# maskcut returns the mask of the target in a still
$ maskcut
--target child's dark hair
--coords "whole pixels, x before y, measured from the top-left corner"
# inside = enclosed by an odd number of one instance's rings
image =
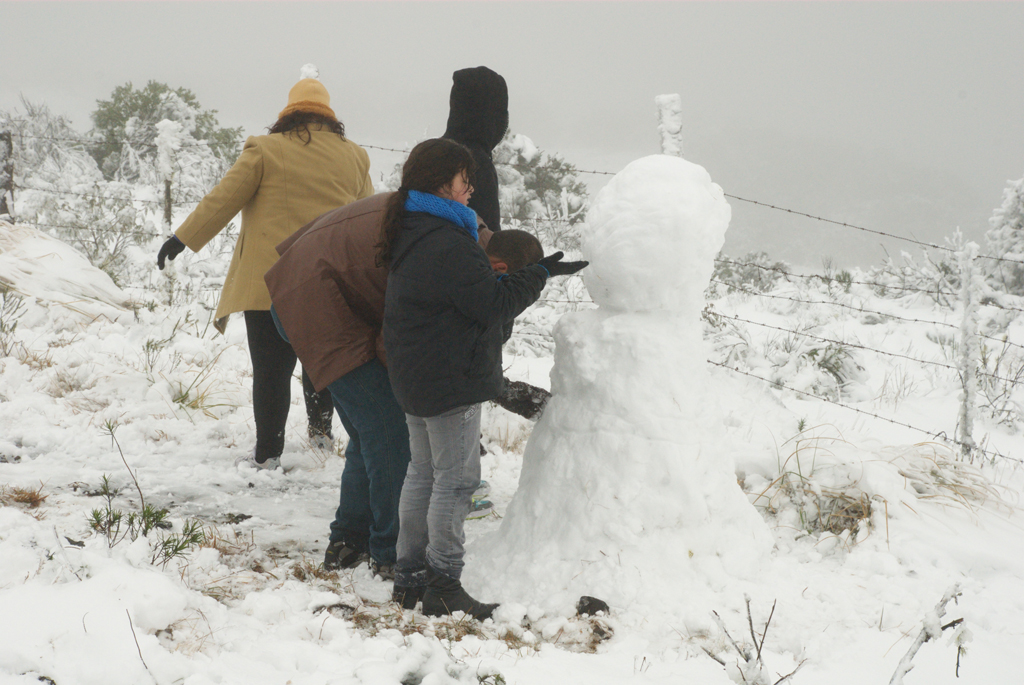
[[[459,173],[465,173],[471,184],[476,164],[469,149],[459,143],[448,139],[436,138],[423,141],[413,148],[403,166],[401,186],[388,201],[382,223],[379,242],[375,246],[377,250],[375,262],[378,267],[390,264],[392,245],[401,228],[405,205],[410,190],[435,194],[451,186],[453,180]]]
[[[506,229],[495,233],[491,237],[487,245],[486,252],[488,256],[498,258],[508,266],[508,273],[512,273],[541,260],[544,255],[540,241],[532,234],[522,230]]]

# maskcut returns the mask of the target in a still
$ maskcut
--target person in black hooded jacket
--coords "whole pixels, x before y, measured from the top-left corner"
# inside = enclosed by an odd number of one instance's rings
[[[497,171],[492,160],[492,152],[505,135],[509,125],[508,92],[504,78],[489,68],[481,66],[459,70],[453,73],[453,84],[450,95],[450,109],[446,130],[443,137],[460,143],[469,149],[476,165],[473,181],[474,190],[468,205],[483,219],[489,229],[496,232],[501,230]]]
[[[460,143],[470,149],[477,167],[473,180],[474,189],[468,205],[483,219],[488,228],[496,232],[501,230],[498,177],[492,158],[493,151],[505,135],[509,125],[508,92],[504,78],[489,68],[481,66],[459,70],[453,73],[453,84],[450,95],[450,109],[446,132],[443,137]],[[505,379],[504,390],[494,401],[507,410],[533,420],[539,415],[550,396],[547,391],[524,382]],[[507,341],[512,333],[514,322],[510,320],[504,325],[503,340]]]
[[[422,597],[424,614],[437,616],[461,610],[483,621],[497,605],[480,603],[469,596],[461,586],[465,538],[463,528],[473,493],[480,481],[480,455],[477,448],[480,431],[481,403],[498,397],[503,387],[501,356],[503,326],[537,300],[549,276],[571,274],[586,266],[586,262],[562,263],[560,251],[500,279],[477,240],[478,216],[468,206],[474,162],[469,149],[448,139],[431,139],[416,145],[403,167],[402,184],[387,204],[378,247],[378,263],[390,266],[385,299],[383,334],[391,386],[408,422],[411,457],[400,499],[394,599],[411,610]]]

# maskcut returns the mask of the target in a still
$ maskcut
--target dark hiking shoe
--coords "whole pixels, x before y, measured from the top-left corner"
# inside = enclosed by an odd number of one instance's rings
[[[384,580],[394,580],[395,576],[395,569],[394,564],[388,564],[376,561],[371,558],[369,564],[371,572],[375,576],[379,576]]]
[[[422,600],[426,587],[420,586],[406,587],[395,585],[392,594],[392,601],[401,605],[403,609],[414,610],[418,602]]]
[[[343,541],[337,541],[329,544],[325,553],[323,565],[324,569],[330,571],[351,568],[357,566],[368,558],[368,553],[363,550],[350,547]]]
[[[422,612],[428,616],[446,616],[458,611],[462,611],[481,621],[490,617],[499,604],[484,604],[472,598],[463,588],[459,580],[450,578],[436,571],[428,565],[427,570],[428,583],[422,598]]]

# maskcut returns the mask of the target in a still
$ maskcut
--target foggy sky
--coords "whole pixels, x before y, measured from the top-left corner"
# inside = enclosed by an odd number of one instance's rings
[[[18,108],[20,95],[69,116],[81,132],[90,129],[89,112],[118,85],[155,80],[191,89],[205,108],[217,109],[221,126],[242,126],[246,135],[264,133],[282,107],[303,63],[314,62],[350,137],[358,143],[403,148],[444,131],[452,71],[484,64],[504,75],[509,85],[511,128],[582,169],[617,171],[631,160],[660,151],[653,97],[678,92],[683,97],[685,157],[704,166],[727,193],[934,243],[958,228],[979,242],[1007,181],[1024,175],[1024,3],[656,3],[652,2],[490,3],[274,3],[22,3],[0,2],[0,109]],[[755,249],[820,271],[823,256],[843,265],[878,263],[883,255],[879,238],[735,201],[726,250],[735,256]],[[400,156],[370,150],[375,182]],[[609,177],[584,175],[593,195]],[[888,242],[892,254],[914,246]]]

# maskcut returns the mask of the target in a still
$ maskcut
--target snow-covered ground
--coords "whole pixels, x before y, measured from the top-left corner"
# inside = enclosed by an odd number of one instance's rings
[[[975,438],[1007,457],[961,462],[945,444],[872,414],[932,432],[954,435],[961,387],[955,371],[847,346],[842,352],[783,329],[955,366],[955,330],[835,307],[836,303],[926,322],[959,324],[959,313],[919,294],[882,298],[870,287],[781,280],[770,292],[787,300],[721,291],[703,325],[708,357],[794,389],[786,390],[724,368],[708,365],[700,392],[700,421],[682,422],[679,436],[643,435],[644,442],[697,446],[706,466],[682,472],[694,477],[725,469],[737,482],[713,480],[704,494],[744,506],[744,524],[768,536],[765,549],[735,549],[741,536],[722,528],[726,543],[694,534],[693,504],[666,500],[666,488],[707,485],[659,480],[655,467],[636,474],[622,463],[640,459],[627,439],[617,451],[586,435],[550,437],[575,420],[557,393],[543,428],[561,458],[586,467],[588,482],[521,492],[515,518],[543,512],[530,526],[536,538],[500,528],[519,485],[523,457],[542,459],[528,442],[535,425],[488,404],[484,417],[484,476],[491,484],[496,514],[468,524],[466,586],[482,600],[504,602],[492,622],[429,619],[389,604],[390,583],[371,577],[366,566],[333,575],[319,570],[343,465],[344,432],[335,420],[336,454],[325,454],[306,443],[300,384],[295,379],[283,473],[236,468],[232,462],[253,444],[250,373],[243,325],[234,319],[223,337],[213,331],[208,290],[167,307],[163,292],[116,287],[75,253],[29,230],[1,223],[0,279],[23,297],[21,310],[4,316],[0,394],[0,682],[76,684],[337,683],[397,684],[482,683],[772,683],[799,669],[786,683],[887,683],[924,627],[936,634],[916,655],[905,683],[1023,683],[1018,660],[1024,640],[1024,529],[1017,502],[1024,485],[1020,431],[979,410]],[[546,386],[556,357],[552,328],[566,312],[594,309],[579,277],[550,285],[539,303],[523,314],[505,351],[508,377]],[[127,518],[143,501],[167,510],[170,525],[133,538]],[[614,375],[652,366],[625,359],[586,361],[628,393],[644,393]],[[219,273],[209,257],[182,255],[177,284]],[[987,333],[1024,345],[1024,329],[984,307]],[[546,538],[569,543],[568,531],[588,531],[570,578],[564,545],[542,552]],[[609,616],[577,617],[573,599],[590,592],[612,604]],[[205,541],[174,557],[166,545],[198,525]],[[107,504],[125,513],[118,530],[97,531],[93,518],[110,521]],[[587,329],[578,317],[559,334],[560,345]],[[938,618],[934,607],[955,586],[962,594]],[[677,364],[663,378],[645,378],[655,402]],[[715,532],[720,508],[709,506],[701,530]],[[867,413],[812,399],[795,391],[813,392]],[[537,509],[537,494],[564,500]],[[672,342],[661,338],[645,349],[668,351]],[[659,515],[679,505],[677,524]],[[622,437],[612,415],[603,429]],[[671,257],[647,254],[658,269]],[[154,258],[158,240],[136,260]]]

